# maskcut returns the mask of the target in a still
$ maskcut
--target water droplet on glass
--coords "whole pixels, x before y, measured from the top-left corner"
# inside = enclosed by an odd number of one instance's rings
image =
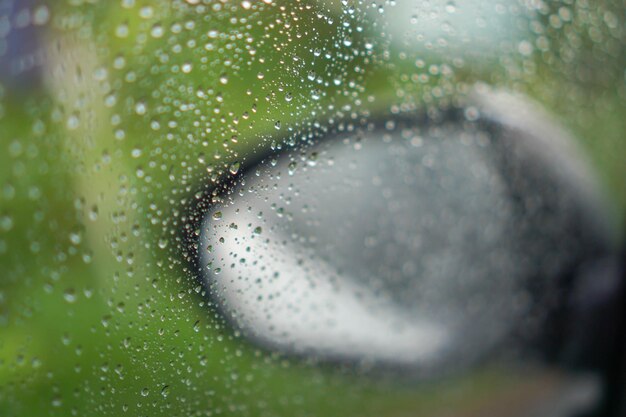
[[[145,102],[143,101],[138,101],[135,106],[135,110],[136,114],[140,115],[144,115],[145,114],[147,110],[147,106]]]
[[[69,303],[74,303],[76,300],[76,293],[74,289],[72,288],[70,288],[65,290],[63,296],[65,300]]]
[[[232,175],[236,175],[238,172],[240,168],[241,164],[238,162],[233,162],[229,167],[229,171]]]
[[[190,73],[192,71],[193,67],[191,63],[184,63],[181,68],[182,72],[186,74]]]

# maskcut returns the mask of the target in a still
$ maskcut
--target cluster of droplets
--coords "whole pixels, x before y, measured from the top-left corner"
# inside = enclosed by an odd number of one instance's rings
[[[214,252],[230,243],[221,235],[214,247],[198,247],[202,218],[214,204],[228,205],[247,192],[245,175],[263,174],[248,170],[259,157],[316,142],[330,131],[347,130],[377,114],[400,114],[424,108],[433,120],[468,93],[476,80],[534,94],[572,123],[582,136],[597,137],[597,119],[608,133],[620,130],[619,112],[626,97],[623,66],[625,34],[621,18],[623,10],[611,2],[569,1],[478,2],[483,8],[477,13],[461,2],[342,1],[338,2],[176,0],[164,2],[125,0],[110,2],[73,1],[46,4],[9,0],[10,11],[0,15],[0,219],[0,408],[10,413],[72,415],[119,415],[270,414],[279,409],[293,415],[326,413],[298,411],[321,403],[345,411],[337,397],[360,391],[336,390],[322,372],[302,382],[281,356],[241,344],[241,335],[224,320],[212,298],[221,291],[198,281],[197,251]],[[246,234],[249,241],[266,241],[273,231],[267,220],[274,217],[291,223],[294,198],[301,190],[291,187],[263,213],[252,213],[254,221],[226,222],[224,211],[211,212],[212,223]],[[267,180],[267,188],[319,166],[333,167],[333,157],[309,150],[293,154],[281,173]],[[606,147],[607,182],[621,191],[623,137],[594,143],[593,148]],[[463,112],[467,123],[481,116],[474,106]],[[412,147],[424,146],[420,136],[406,135]],[[224,276],[223,265],[199,265]],[[253,256],[238,257],[239,266],[255,263]],[[280,158],[271,155],[267,165],[277,167]],[[305,241],[305,235],[293,235],[292,242]],[[278,279],[279,271],[270,271],[269,278]]]

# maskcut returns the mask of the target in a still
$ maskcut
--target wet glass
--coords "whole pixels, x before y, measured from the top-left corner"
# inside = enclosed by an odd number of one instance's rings
[[[624,414],[624,278],[623,259],[625,188],[626,35],[623,3],[608,0],[398,1],[365,2],[357,1],[69,0],[56,2],[0,1],[0,382],[0,414],[14,416],[120,415],[269,416],[620,416]]]

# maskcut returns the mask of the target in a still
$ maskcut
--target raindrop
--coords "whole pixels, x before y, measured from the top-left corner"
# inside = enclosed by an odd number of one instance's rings
[[[148,19],[152,18],[154,14],[154,10],[152,7],[148,6],[142,6],[139,12],[139,16],[144,19]]]
[[[289,175],[293,175],[295,172],[297,168],[297,163],[294,161],[293,161],[289,163],[288,167],[288,171]]]
[[[129,32],[128,24],[124,23],[118,25],[115,31],[116,36],[120,38],[124,38],[128,36]]]
[[[157,23],[153,25],[150,33],[153,38],[160,38],[163,36],[164,32],[164,30],[161,24],[159,23]]]
[[[192,71],[193,67],[191,63],[184,63],[181,68],[182,72],[186,74],[190,73]]]
[[[91,207],[91,208],[89,211],[88,216],[91,221],[96,221],[98,218],[98,213],[99,211],[97,206],[95,205]]]
[[[135,104],[135,110],[136,114],[140,115],[144,115],[145,114],[147,110],[147,106],[145,102],[144,101],[140,101]]]
[[[74,233],[70,233],[69,237],[70,241],[73,245],[78,245],[81,243],[82,239],[81,234],[77,232],[72,232]]]
[[[72,288],[70,288],[65,290],[63,296],[65,300],[69,303],[73,303],[75,302],[77,298],[76,295],[76,291]]]
[[[33,23],[36,25],[43,25],[47,23],[50,17],[50,12],[47,6],[43,5],[37,7],[34,11],[33,16]]]
[[[75,114],[70,115],[67,121],[66,125],[69,130],[74,130],[78,128],[79,124],[79,119],[78,114],[74,113]]]
[[[236,175],[239,171],[241,164],[238,162],[233,162],[229,167],[229,171],[232,175]]]

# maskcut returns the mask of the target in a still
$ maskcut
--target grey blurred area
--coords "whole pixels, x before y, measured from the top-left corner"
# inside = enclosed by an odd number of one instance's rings
[[[417,118],[389,119],[380,125],[336,134],[331,139],[273,156],[247,170],[233,188],[215,201],[202,226],[200,257],[204,280],[227,317],[248,337],[274,349],[330,360],[353,361],[404,367],[424,378],[462,371],[483,357],[498,357],[501,350],[556,361],[567,346],[568,293],[582,267],[603,254],[612,253],[611,218],[592,175],[567,134],[558,128],[541,110],[525,99],[479,86],[463,111],[434,124]]]

